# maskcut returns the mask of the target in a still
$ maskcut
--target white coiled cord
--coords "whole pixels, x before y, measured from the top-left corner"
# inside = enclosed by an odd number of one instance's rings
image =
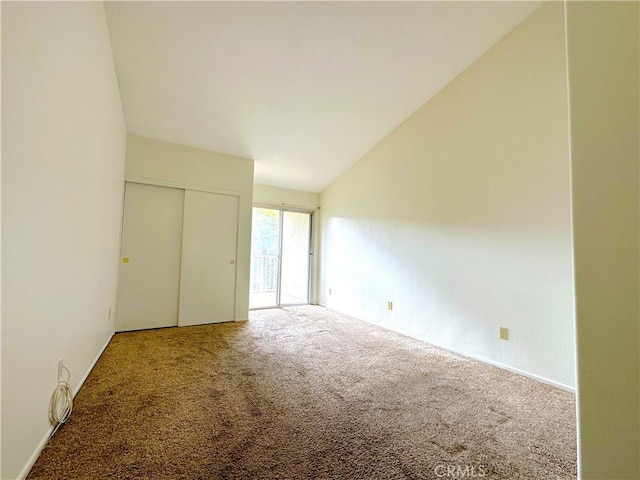
[[[73,392],[69,383],[70,377],[70,372],[66,367],[62,366],[60,367],[67,372],[67,380],[62,380],[59,376],[57,385],[51,397],[49,407],[49,418],[52,424],[57,425],[51,435],[53,435],[64,422],[68,419],[71,414],[73,406]]]

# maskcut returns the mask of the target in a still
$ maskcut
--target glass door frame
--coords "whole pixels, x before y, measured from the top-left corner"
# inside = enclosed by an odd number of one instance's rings
[[[271,306],[257,307],[252,308],[249,305],[249,310],[257,310],[292,306],[307,305],[312,304],[314,261],[315,254],[314,249],[315,219],[315,211],[307,208],[284,205],[277,205],[265,203],[253,203],[251,208],[260,208],[279,211],[279,230],[278,235],[279,239],[278,252],[278,268],[276,298],[276,304]],[[295,303],[281,304],[281,297],[282,255],[284,224],[284,212],[302,213],[309,215],[308,262],[307,299],[307,303]],[[250,267],[253,259],[251,258]]]

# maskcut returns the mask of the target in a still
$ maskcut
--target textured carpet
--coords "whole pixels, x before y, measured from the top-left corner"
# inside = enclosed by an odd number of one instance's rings
[[[47,445],[28,478],[35,479],[401,479],[476,478],[499,479],[571,479],[576,477],[576,439],[573,395],[501,369],[477,362],[325,309],[311,306],[252,312],[250,322],[117,333],[80,391],[71,417]]]

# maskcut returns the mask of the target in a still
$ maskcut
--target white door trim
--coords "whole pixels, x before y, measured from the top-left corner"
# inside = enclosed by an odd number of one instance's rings
[[[240,197],[240,192],[233,190],[219,188],[203,185],[191,184],[168,180],[154,178],[125,175],[124,180],[126,182],[147,184],[189,190],[200,191]]]

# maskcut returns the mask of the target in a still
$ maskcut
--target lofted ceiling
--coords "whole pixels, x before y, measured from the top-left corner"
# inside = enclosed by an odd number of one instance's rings
[[[314,192],[321,191],[534,10],[539,2],[104,2],[128,132],[255,160],[255,182]]]

